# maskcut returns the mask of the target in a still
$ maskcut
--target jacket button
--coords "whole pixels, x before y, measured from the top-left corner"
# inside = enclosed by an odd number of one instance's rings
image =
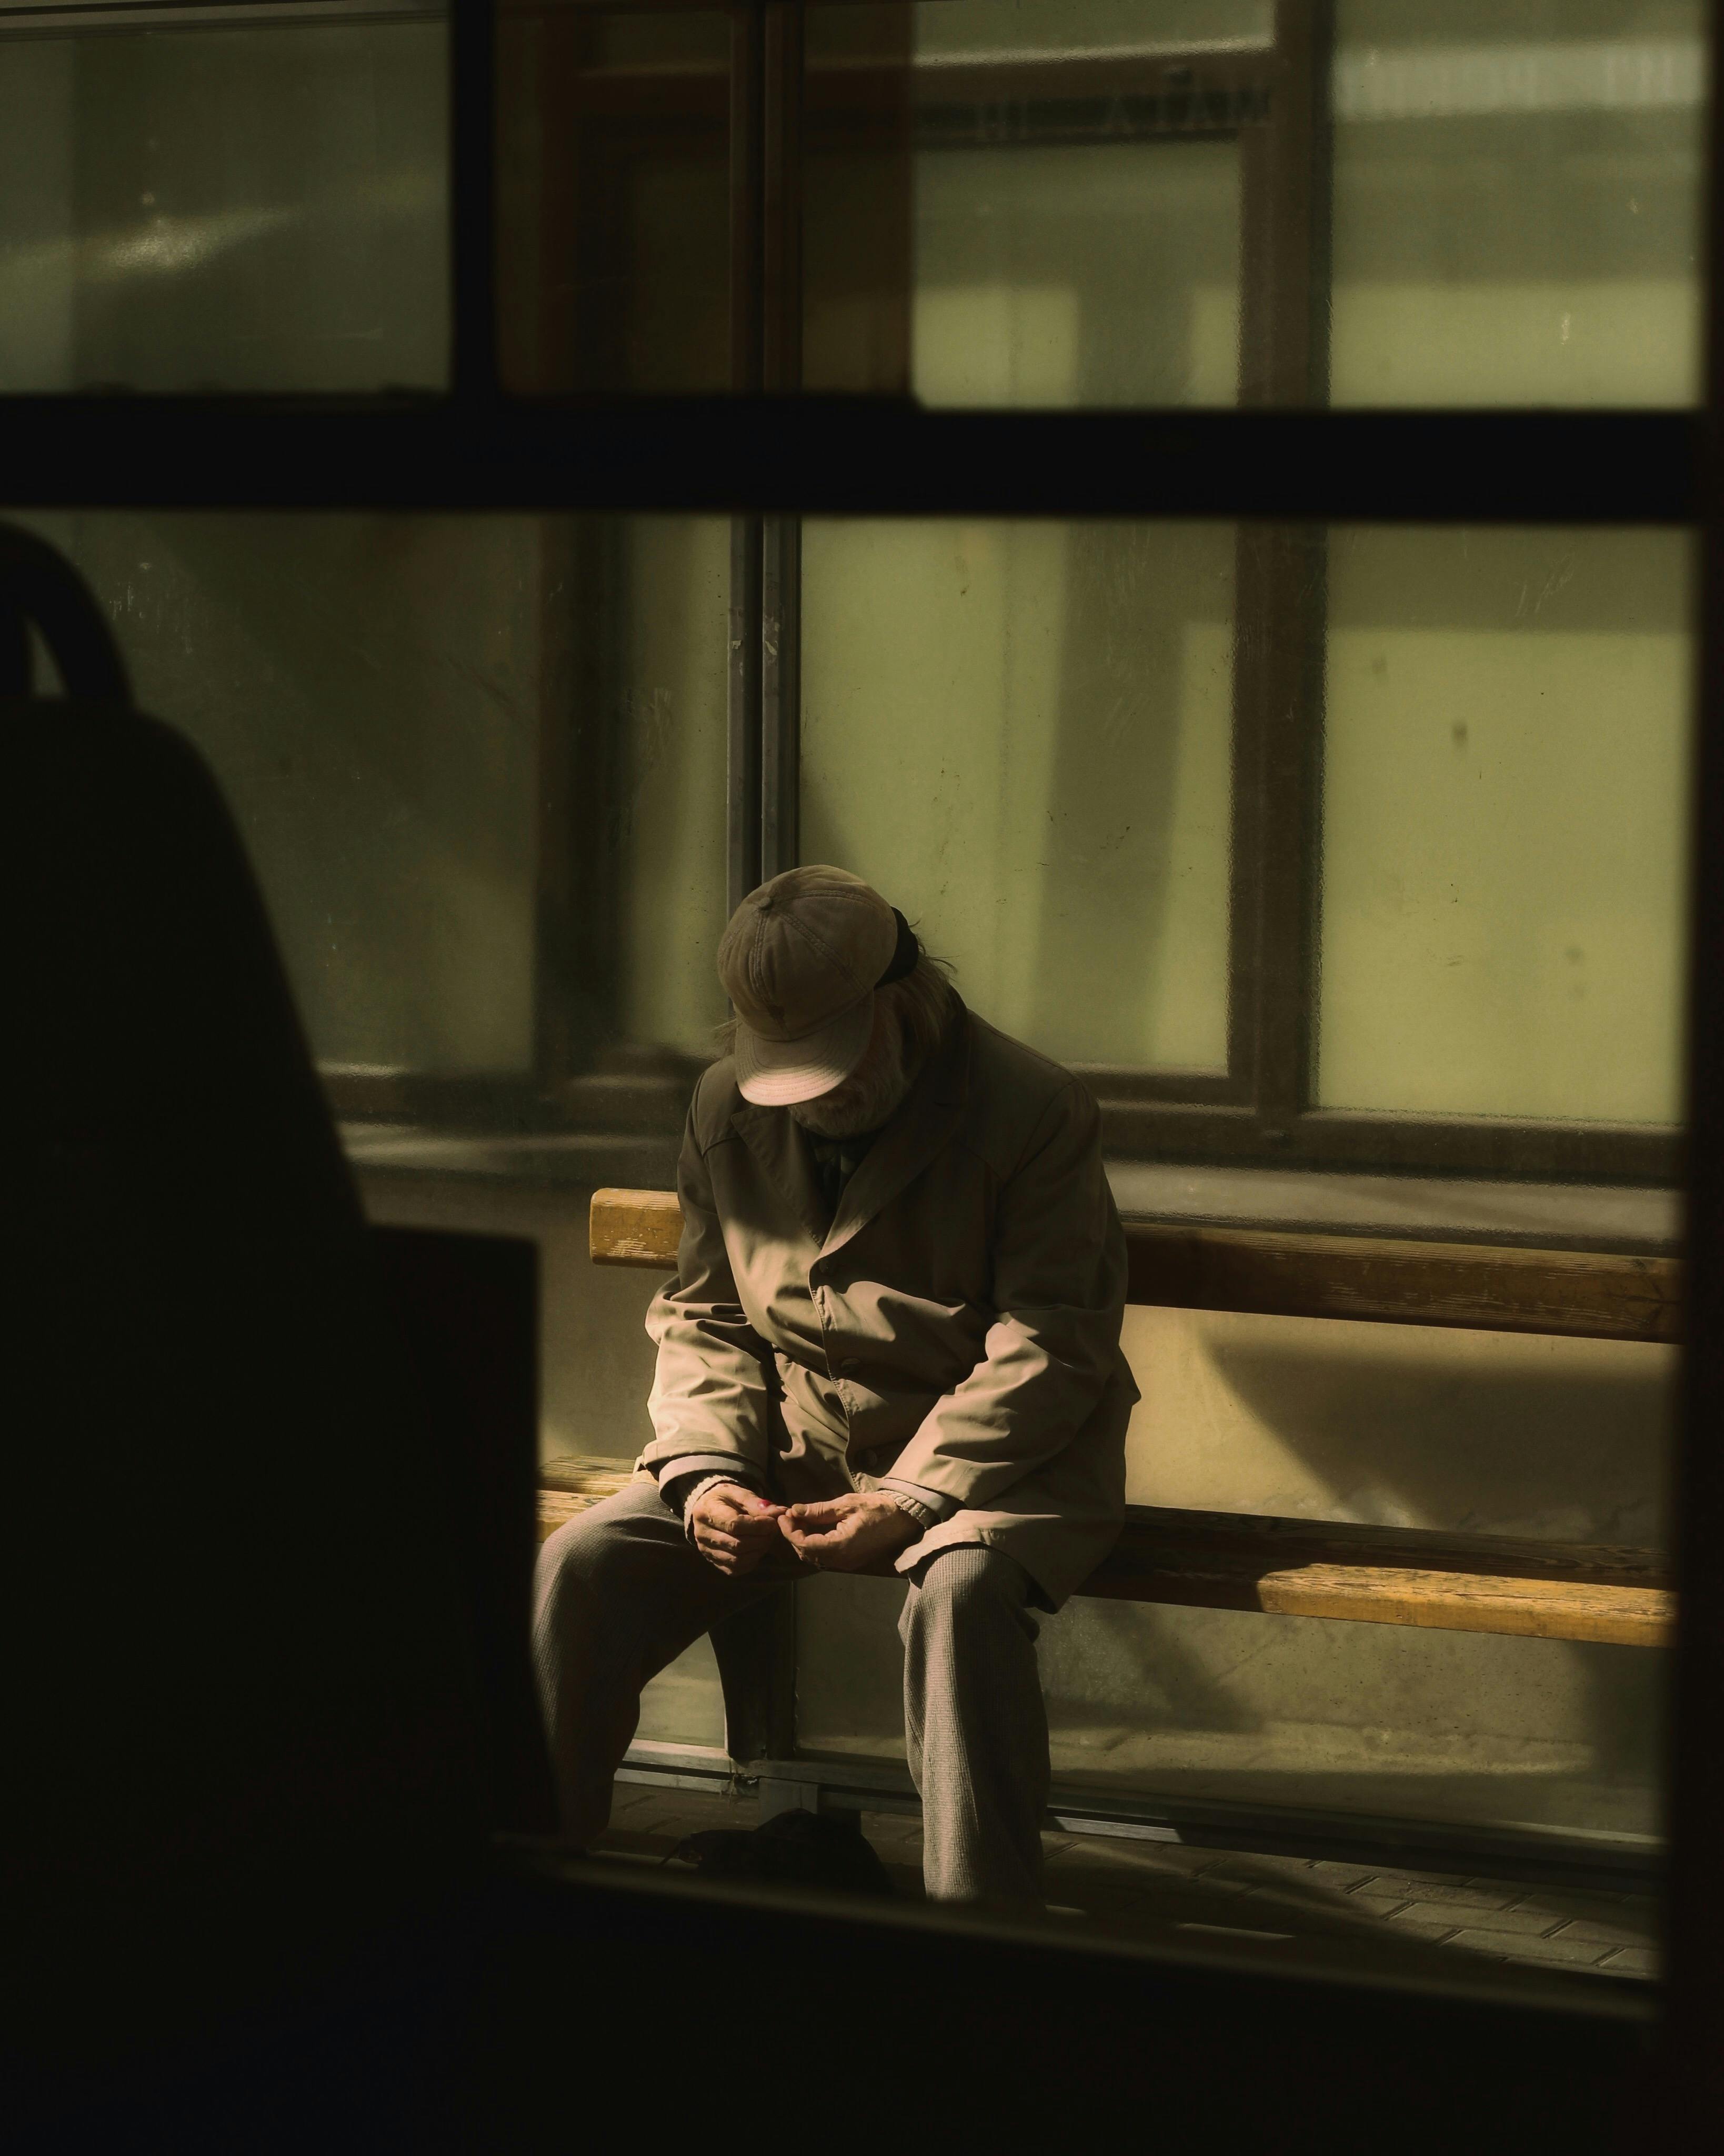
[[[852,1356],[841,1358],[839,1366],[841,1371],[847,1373],[854,1373],[862,1367],[861,1359],[856,1357]]]

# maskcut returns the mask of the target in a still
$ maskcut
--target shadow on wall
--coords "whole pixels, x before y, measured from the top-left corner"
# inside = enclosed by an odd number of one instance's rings
[[[1667,1458],[1672,1439],[1674,1357],[1655,1348],[1643,1359],[1616,1343],[1520,1342],[1521,1367],[1482,1367],[1448,1353],[1352,1352],[1343,1359],[1318,1347],[1229,1344],[1214,1354],[1215,1368],[1249,1414],[1273,1428],[1279,1440],[1336,1495],[1335,1517],[1557,1538],[1651,1544],[1659,1540]],[[1614,1366],[1583,1351],[1603,1345]],[[1577,1346],[1587,1366],[1573,1367]]]
[[[1319,1320],[1133,1308],[1127,1312],[1124,1342],[1144,1393],[1129,1438],[1129,1496],[1136,1502],[1584,1541],[1657,1543],[1672,1440],[1676,1351],[1665,1347]]]

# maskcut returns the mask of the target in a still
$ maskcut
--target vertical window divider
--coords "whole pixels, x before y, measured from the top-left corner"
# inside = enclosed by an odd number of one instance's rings
[[[802,388],[804,27],[802,0],[770,0],[765,19],[763,161],[761,242],[763,386],[771,392],[795,392]],[[761,642],[761,877],[765,880],[797,864],[799,837],[800,615],[801,519],[792,513],[763,519]]]
[[[760,872],[764,880],[796,865],[799,858],[800,637],[801,519],[793,515],[764,519],[761,663],[762,725],[761,747]]]
[[[495,32],[491,0],[454,0],[449,45],[450,264],[450,379],[454,401],[471,412],[494,406],[498,390],[495,169],[497,145]]]
[[[731,387],[739,393],[801,388],[803,18],[800,0],[740,0],[731,11]],[[797,858],[799,701],[800,517],[769,513],[732,518],[730,570],[727,791],[728,909],[731,911],[758,883],[793,864]],[[727,1752],[741,1764],[793,1756],[796,1749],[796,1596],[784,1593],[726,1623],[715,1643],[723,1680]]]
[[[730,197],[729,244],[731,387],[737,394],[757,393],[764,387],[764,208],[766,146],[766,10],[762,0],[741,0],[731,10]],[[757,514],[733,516],[731,537],[727,690],[727,909],[731,911],[761,880],[761,742],[764,518]]]
[[[1234,799],[1229,1062],[1233,1086],[1254,1105],[1264,1138],[1283,1142],[1311,1098],[1311,1000],[1316,984],[1321,752],[1326,604],[1326,528],[1241,523],[1236,552]],[[1242,128],[1241,407],[1326,404],[1330,191],[1327,113],[1333,40],[1331,0],[1279,0],[1268,116]]]
[[[762,739],[764,518],[744,514],[731,519],[729,572],[726,792],[727,860],[727,913],[733,911],[762,880]]]

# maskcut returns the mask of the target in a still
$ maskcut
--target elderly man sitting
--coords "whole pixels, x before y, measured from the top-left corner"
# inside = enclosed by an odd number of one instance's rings
[[[728,1055],[703,1075],[690,1108],[678,1175],[684,1221],[677,1281],[655,1297],[647,1322],[659,1352],[650,1411],[655,1433],[629,1488],[568,1522],[543,1545],[537,1584],[536,1652],[565,1832],[582,1846],[603,1830],[644,1683],[717,1620],[813,1570],[902,1573],[906,1740],[925,1818],[925,1878],[931,1897],[1039,1906],[1049,1739],[1035,1660],[1036,1609],[1056,1609],[1108,1549],[1122,1520],[1125,1428],[1137,1392],[1118,1343],[1126,1285],[1125,1243],[1101,1167],[1097,1108],[1080,1081],[970,1013],[898,913],[863,881],[834,867],[803,866],[762,886],[736,911],[721,943],[717,968],[736,1010]]]

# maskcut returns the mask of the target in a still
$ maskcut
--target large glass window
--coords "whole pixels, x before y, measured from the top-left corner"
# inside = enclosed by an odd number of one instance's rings
[[[1529,1132],[1510,1146],[1470,1127],[1491,1117],[1591,1132],[1591,1173],[1653,1173],[1653,1157],[1618,1127],[1669,1132],[1679,1121],[1692,563],[1685,537],[1644,532],[1342,530],[1322,535],[1178,526],[815,522],[803,532],[802,851],[870,874],[917,917],[985,1014],[1090,1073],[1125,1152],[1224,1152],[1253,1115],[1266,1161],[1561,1170]],[[1174,1106],[1182,1092],[1216,1109],[1204,1125]]]
[[[77,35],[64,13],[34,15],[25,34],[0,24],[0,391],[425,391],[445,383],[449,362],[447,32],[440,11],[428,7],[380,19],[244,22],[239,8],[192,26],[182,13],[168,27],[106,18],[96,33]]]
[[[1342,0],[1331,13],[1290,0],[1165,9],[1134,0],[931,0],[910,9],[817,7],[808,13],[809,94],[818,116],[872,100],[877,145],[896,142],[896,190],[877,154],[873,205],[819,186],[810,191],[810,254],[824,254],[849,218],[871,235],[844,309],[829,316],[811,284],[810,385],[903,388],[939,405],[1324,403],[1343,405],[1680,405],[1696,401],[1703,44],[1699,0],[1523,0],[1503,8],[1430,0]],[[899,372],[859,363],[856,344],[892,337],[905,341]],[[903,234],[895,247],[880,231],[881,188],[896,201]],[[896,135],[882,121],[894,68],[903,76]]]

